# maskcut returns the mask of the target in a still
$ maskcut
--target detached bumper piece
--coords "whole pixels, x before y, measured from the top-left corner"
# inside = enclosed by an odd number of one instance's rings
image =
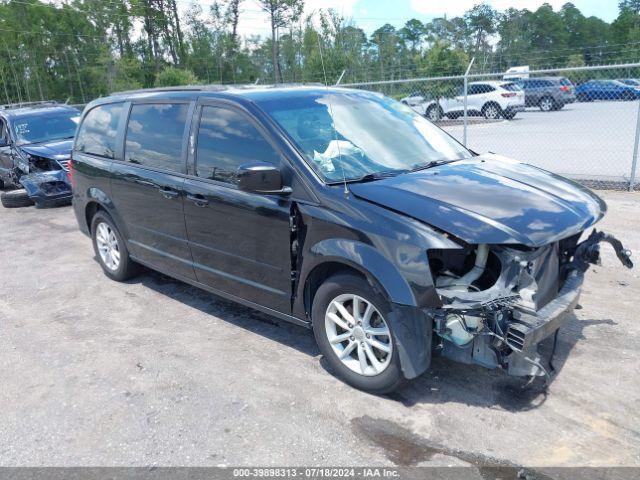
[[[20,182],[26,190],[29,196],[38,207],[49,207],[70,204],[72,196],[71,188],[66,171],[62,170],[38,172],[25,175],[20,178]]]

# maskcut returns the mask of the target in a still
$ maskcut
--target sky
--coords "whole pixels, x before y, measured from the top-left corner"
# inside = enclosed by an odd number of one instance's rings
[[[334,8],[345,17],[352,18],[355,24],[370,34],[385,22],[401,28],[408,19],[416,18],[424,22],[445,15],[452,17],[461,15],[476,4],[481,3],[481,0],[306,0],[305,14],[321,9]],[[258,34],[264,36],[270,34],[266,15],[262,13],[254,0],[245,0],[242,7],[243,13],[239,27],[241,35]],[[618,0],[572,0],[585,16],[598,16],[609,23],[618,16]],[[518,0],[484,0],[494,8],[501,11],[510,7],[534,10],[544,3],[550,3],[556,11],[568,0]],[[204,10],[206,4],[210,4],[212,0],[201,0]]]

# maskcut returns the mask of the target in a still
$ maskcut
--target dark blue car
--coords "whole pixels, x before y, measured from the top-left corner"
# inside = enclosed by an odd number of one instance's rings
[[[575,93],[578,100],[583,102],[597,100],[634,100],[640,98],[640,90],[637,86],[629,85],[616,80],[590,80],[576,87]]]
[[[0,188],[7,189],[0,196],[3,205],[8,208],[32,205],[41,206],[54,206],[71,202],[71,190],[68,174],[68,165],[75,132],[80,114],[78,110],[69,106],[40,102],[32,104],[8,105],[0,107]]]

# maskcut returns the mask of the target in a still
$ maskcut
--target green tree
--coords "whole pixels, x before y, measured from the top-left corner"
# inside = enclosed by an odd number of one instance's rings
[[[191,70],[180,69],[171,66],[163,69],[156,77],[155,86],[162,87],[187,85],[193,85],[198,83],[198,79]]]
[[[279,51],[278,30],[286,26],[290,23],[298,19],[302,13],[304,6],[304,0],[257,0],[258,5],[269,15],[271,32],[272,54],[272,58],[275,83],[280,83],[282,79],[281,71],[279,61]]]

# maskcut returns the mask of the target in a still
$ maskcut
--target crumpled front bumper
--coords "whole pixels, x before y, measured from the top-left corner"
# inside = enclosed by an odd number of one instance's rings
[[[46,207],[70,204],[72,196],[71,186],[68,177],[67,172],[63,170],[55,170],[53,171],[36,172],[25,175],[20,178],[20,182],[36,205],[42,207]]]
[[[543,367],[538,350],[538,344],[555,333],[570,319],[570,315],[578,303],[584,278],[584,272],[574,269],[568,275],[556,298],[534,314],[525,314],[515,311],[506,333],[506,340],[508,345],[513,351],[508,358],[507,373],[514,376],[539,375],[544,375],[550,378],[553,371],[552,359],[555,353],[556,341],[547,363],[549,368]]]
[[[571,312],[578,303],[581,289],[584,279],[584,273],[578,270],[571,270],[556,298],[534,314],[523,313],[515,311],[506,333],[506,338],[509,346],[516,351],[525,351],[533,347],[552,334],[566,322]]]

